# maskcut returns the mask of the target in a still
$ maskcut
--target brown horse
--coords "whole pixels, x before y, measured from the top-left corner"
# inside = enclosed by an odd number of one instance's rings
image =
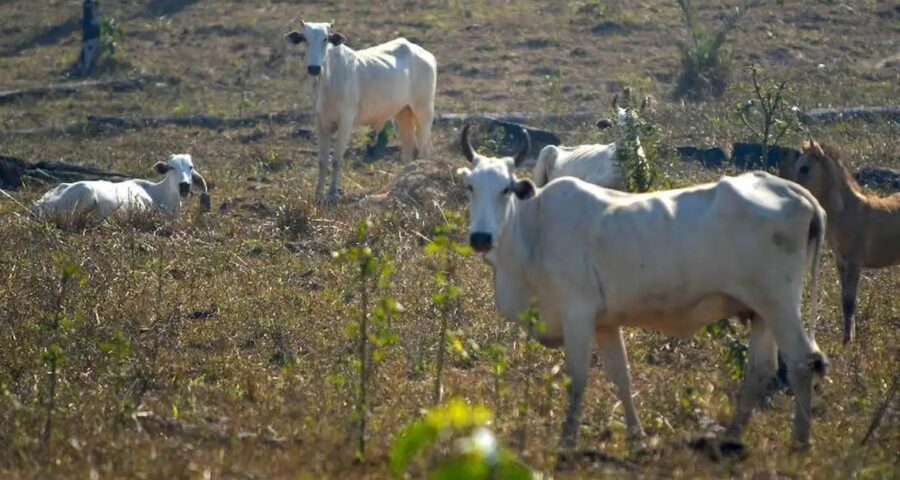
[[[863,192],[851,173],[841,161],[836,150],[826,145],[813,141],[804,143],[802,156],[782,157],[779,168],[781,176],[796,182],[808,189],[819,201],[827,213],[827,238],[835,254],[841,284],[844,321],[844,344],[854,339],[858,281],[862,268],[881,268],[900,264],[900,192],[884,198]]]

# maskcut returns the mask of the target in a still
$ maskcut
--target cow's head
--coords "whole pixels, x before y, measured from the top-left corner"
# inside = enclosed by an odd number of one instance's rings
[[[154,170],[158,173],[166,176],[166,180],[177,187],[179,195],[183,198],[188,196],[191,190],[191,186],[194,185],[202,189],[201,204],[206,208],[209,201],[208,192],[208,188],[204,178],[197,172],[193,164],[191,155],[187,154],[174,154],[169,156],[167,162],[157,162],[154,166]]]
[[[346,40],[343,35],[332,30],[332,23],[327,23],[305,22],[301,20],[300,25],[302,30],[294,30],[284,35],[286,40],[296,45],[305,42],[308,44],[307,51],[307,70],[310,75],[317,76],[321,73],[325,59],[325,53],[329,43],[336,46],[341,44]]]
[[[517,180],[513,170],[524,161],[530,148],[530,138],[527,131],[523,130],[523,144],[518,153],[512,157],[494,158],[477,154],[471,144],[469,138],[470,125],[466,125],[462,131],[461,144],[464,155],[473,165],[472,169],[460,168],[457,173],[462,176],[468,190],[470,218],[470,244],[475,251],[486,254],[497,244],[499,235],[504,225],[514,209],[515,199],[526,199],[534,196],[536,188],[530,180]]]

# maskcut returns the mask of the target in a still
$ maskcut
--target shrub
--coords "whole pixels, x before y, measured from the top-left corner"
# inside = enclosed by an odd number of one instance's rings
[[[656,126],[646,117],[648,99],[646,97],[639,108],[634,106],[630,89],[625,89],[624,102],[620,107],[618,103],[618,95],[614,101],[614,113],[618,118],[618,132],[616,140],[616,160],[622,170],[628,192],[645,192],[658,188],[663,185],[665,177],[660,164],[657,146],[658,142],[658,134]],[[624,109],[624,114],[619,115],[619,108]]]
[[[734,114],[740,122],[750,133],[754,141],[760,144],[761,156],[752,162],[751,167],[757,168],[765,164],[763,159],[768,153],[770,147],[775,145],[789,133],[799,131],[802,127],[798,118],[799,110],[796,106],[790,108],[785,97],[787,93],[786,82],[760,77],[761,69],[755,65],[749,68],[752,84],[749,88],[752,92],[753,98],[737,104],[734,108]]]
[[[455,276],[459,258],[467,256],[472,253],[471,247],[455,240],[456,234],[464,229],[464,219],[461,214],[451,211],[444,211],[445,223],[437,227],[435,237],[425,247],[426,253],[437,260],[437,268],[434,274],[434,279],[437,291],[432,298],[435,307],[439,314],[438,350],[435,365],[435,380],[432,398],[433,405],[440,403],[443,391],[442,376],[448,342],[453,344],[457,351],[464,352],[461,342],[457,336],[447,334],[451,314],[459,310],[461,289],[456,284]]]
[[[400,304],[385,293],[375,300],[371,321],[369,312],[371,296],[376,292],[372,284],[377,278],[376,287],[382,291],[386,290],[389,285],[393,269],[389,261],[383,256],[375,255],[368,243],[368,232],[374,226],[369,219],[358,222],[352,246],[333,252],[332,256],[337,261],[350,266],[353,270],[353,281],[359,289],[359,323],[348,325],[347,332],[349,336],[356,336],[357,340],[356,358],[352,362],[359,375],[356,391],[357,396],[354,419],[358,427],[356,458],[361,461],[365,459],[367,427],[370,400],[369,384],[374,375],[375,366],[383,359],[384,349],[397,343],[399,339],[391,328],[391,318],[404,310]]]
[[[728,35],[737,25],[742,16],[755,4],[755,0],[745,0],[743,7],[736,9],[736,13],[725,19],[723,27],[714,34],[709,34],[697,18],[696,10],[690,0],[677,0],[683,15],[684,22],[690,38],[690,42],[681,46],[682,60],[682,69],[674,93],[676,97],[685,97],[697,100],[710,96],[718,97],[725,91],[730,71],[730,63],[729,52],[725,44]]]
[[[100,43],[102,51],[110,56],[114,56],[118,47],[118,45],[122,37],[122,28],[115,17],[109,17],[102,20],[100,27]]]

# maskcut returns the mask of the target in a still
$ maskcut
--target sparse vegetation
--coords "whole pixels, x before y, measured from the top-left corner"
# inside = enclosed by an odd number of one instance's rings
[[[445,222],[440,210],[465,213],[464,190],[452,173],[466,164],[459,152],[459,126],[442,120],[435,125],[435,156],[410,167],[391,150],[375,162],[348,161],[343,175],[346,198],[330,211],[311,209],[304,201],[316,179],[315,137],[303,132],[313,124],[260,124],[248,129],[186,127],[74,129],[61,133],[13,134],[9,131],[83,123],[86,115],[151,115],[237,113],[242,89],[246,93],[243,114],[309,110],[311,85],[301,54],[285,48],[281,35],[298,12],[296,2],[119,2],[115,13],[127,35],[116,55],[128,54],[121,76],[158,75],[175,80],[126,90],[101,89],[17,100],[0,106],[0,153],[35,161],[60,159],[148,177],[146,166],[175,152],[190,152],[202,163],[215,207],[201,217],[193,199],[175,221],[134,227],[123,221],[65,230],[27,219],[23,209],[50,186],[31,184],[0,200],[0,478],[388,478],[395,436],[432,406],[439,314],[433,301],[437,260],[423,248]],[[900,341],[900,269],[871,270],[863,280],[857,342],[843,349],[837,276],[833,261],[822,262],[818,342],[831,361],[828,378],[819,385],[813,411],[813,448],[805,452],[790,449],[791,398],[779,393],[754,417],[743,438],[748,457],[716,462],[690,449],[685,440],[729,420],[736,383],[732,340],[747,343],[747,329],[735,321],[727,333],[679,339],[637,329],[624,329],[637,405],[653,443],[642,449],[628,448],[622,410],[599,364],[591,367],[578,455],[567,470],[554,470],[560,423],[565,406],[560,351],[541,347],[526,351],[521,327],[501,320],[494,304],[491,271],[480,256],[455,257],[453,284],[462,291],[457,301],[464,314],[451,313],[441,381],[447,397],[491,407],[490,433],[543,478],[894,478],[897,467],[896,402],[864,445],[859,445],[891,391]],[[414,9],[383,8],[363,2],[318,2],[302,6],[304,18],[337,22],[357,48],[403,33],[435,53],[439,63],[437,110],[441,113],[584,111],[606,112],[618,79],[652,94],[673,90],[679,55],[671,40],[683,23],[675,2],[613,2],[639,22],[631,34],[596,37],[567,6],[529,0],[518,2],[419,2]],[[733,66],[760,62],[771,77],[786,80],[798,105],[878,105],[900,97],[891,69],[872,66],[895,53],[883,2],[853,2],[853,14],[841,6],[806,1],[761,3],[726,40]],[[80,37],[73,10],[20,0],[0,2],[0,86],[11,89],[62,82]],[[710,118],[733,119],[733,106],[747,95],[728,88],[722,96],[696,105],[659,97],[649,118],[668,145],[727,145],[748,135],[739,121],[710,122]],[[365,242],[394,268],[386,285],[380,269],[369,279],[366,462],[357,462],[358,343],[359,303],[358,264],[334,262],[330,252],[354,246],[357,223],[372,218]],[[41,450],[48,370],[42,356],[47,323],[62,276],[55,252],[84,269],[87,284],[70,281],[63,315],[80,318],[65,335],[53,414],[50,459]],[[815,124],[815,134],[841,147],[854,165],[898,168],[896,122]],[[384,191],[401,171],[427,165],[428,187],[442,195],[376,205],[360,197]],[[454,438],[468,438],[470,432],[456,432],[415,454],[404,474],[419,479],[454,456]],[[589,122],[536,118],[533,126],[557,132],[566,144],[597,143],[597,131]],[[729,171],[661,161],[663,174],[683,185],[716,179]],[[786,44],[812,62],[771,61],[770,51]],[[557,46],[526,50],[523,41],[540,28]],[[548,91],[543,76],[559,67],[565,74],[556,93]],[[694,0],[703,19],[724,11],[725,5]],[[385,294],[404,307],[403,314],[378,313]],[[252,77],[242,86],[232,82],[236,71],[252,63]],[[842,44],[852,46],[853,62],[843,62]],[[517,442],[527,420],[528,445]],[[517,413],[527,399],[529,418]],[[360,159],[361,151],[351,148],[347,158]],[[469,356],[458,353],[456,337]]]

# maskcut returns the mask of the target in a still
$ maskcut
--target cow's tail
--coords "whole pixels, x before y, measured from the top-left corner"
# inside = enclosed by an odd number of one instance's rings
[[[813,203],[814,209],[814,215],[810,223],[808,239],[808,257],[810,273],[809,290],[809,307],[810,313],[808,334],[813,347],[815,351],[819,351],[815,338],[816,329],[818,318],[818,276],[822,251],[825,239],[826,219],[826,214],[817,201]]]

